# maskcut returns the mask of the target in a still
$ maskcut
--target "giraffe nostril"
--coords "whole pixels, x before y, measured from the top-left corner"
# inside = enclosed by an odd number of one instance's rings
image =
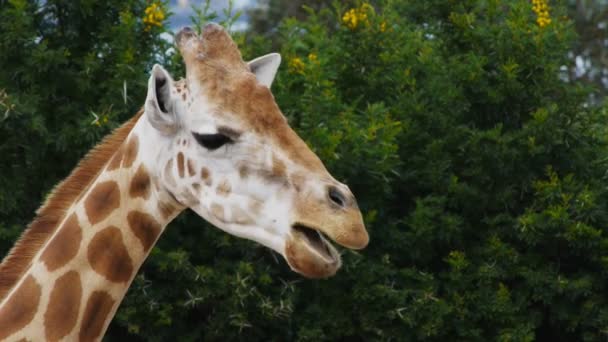
[[[344,194],[334,186],[329,186],[328,189],[328,196],[331,202],[335,203],[336,204],[341,207],[345,207],[346,205],[346,198]]]

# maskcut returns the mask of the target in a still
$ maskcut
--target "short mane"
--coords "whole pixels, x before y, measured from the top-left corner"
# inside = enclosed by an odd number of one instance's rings
[[[92,181],[96,178],[103,167],[119,148],[143,113],[141,109],[135,116],[108,135],[83,158],[69,176],[57,185],[50,194],[44,204],[37,210],[35,218],[24,232],[0,265],[0,301],[2,301],[19,280],[30,265],[33,258],[53,233],[57,230],[58,226],[64,219],[66,212],[81,193],[87,190]]]

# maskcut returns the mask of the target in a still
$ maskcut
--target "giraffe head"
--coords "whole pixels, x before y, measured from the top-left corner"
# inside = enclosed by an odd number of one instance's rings
[[[253,240],[273,249],[283,255],[292,269],[308,277],[327,277],[333,275],[341,265],[340,256],[329,240],[351,249],[361,249],[367,245],[369,239],[355,199],[349,188],[332,177],[319,159],[290,127],[277,105],[269,89],[280,62],[279,54],[266,55],[247,63],[243,61],[236,45],[226,31],[216,24],[207,24],[199,35],[189,28],[183,29],[176,37],[177,46],[183,56],[186,68],[186,79],[175,82],[161,66],[154,66],[149,82],[148,96],[145,105],[145,115],[155,136],[153,140],[157,154],[153,156],[160,185],[178,201],[221,229],[233,235]]]

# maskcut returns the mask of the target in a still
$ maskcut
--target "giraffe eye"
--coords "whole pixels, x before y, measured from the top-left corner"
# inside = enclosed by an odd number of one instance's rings
[[[207,149],[212,150],[218,149],[220,147],[228,143],[232,143],[234,141],[226,135],[220,133],[212,134],[201,134],[193,132],[192,133],[194,137],[198,143]]]

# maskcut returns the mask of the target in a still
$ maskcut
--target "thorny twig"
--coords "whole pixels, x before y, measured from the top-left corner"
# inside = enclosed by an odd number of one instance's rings
[[[4,107],[1,109],[5,109],[1,122],[7,119],[11,111],[14,111],[15,105],[16,104],[10,103],[8,94],[5,89],[0,89],[0,107]]]

